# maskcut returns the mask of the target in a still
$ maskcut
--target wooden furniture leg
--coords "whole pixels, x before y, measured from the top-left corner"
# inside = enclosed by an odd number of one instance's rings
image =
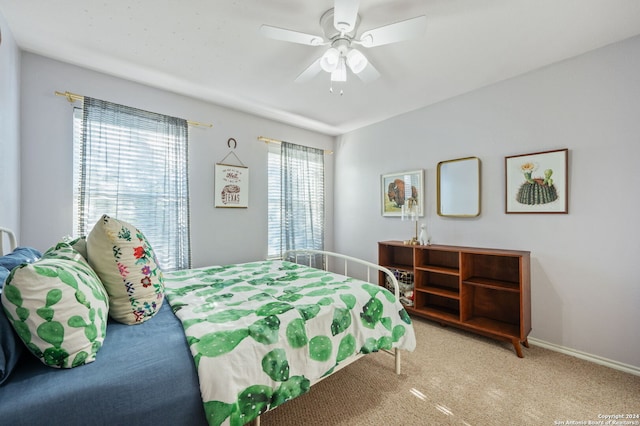
[[[518,339],[513,339],[512,342],[513,345],[518,357],[520,358],[524,358],[520,342]]]

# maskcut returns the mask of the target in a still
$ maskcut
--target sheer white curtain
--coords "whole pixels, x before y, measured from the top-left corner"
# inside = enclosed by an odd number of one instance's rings
[[[270,145],[269,160],[269,205],[268,209],[269,221],[269,236],[268,253],[270,257],[281,257],[287,250],[303,248],[324,250],[324,236],[325,214],[324,200],[325,196],[324,185],[324,150],[284,142],[280,145]]]
[[[101,216],[106,214],[130,223],[142,231],[152,245],[159,263],[164,270],[187,269],[191,264],[188,171],[188,126],[186,120],[145,111],[96,99],[85,97],[82,110],[82,116],[75,139],[75,149],[74,186],[76,214],[75,223],[77,236],[86,235]]]

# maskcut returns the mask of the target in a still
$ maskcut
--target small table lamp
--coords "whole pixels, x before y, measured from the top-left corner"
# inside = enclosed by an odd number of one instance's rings
[[[414,245],[419,245],[418,234],[418,230],[419,208],[418,203],[415,198],[411,197],[411,198],[406,199],[406,203],[402,206],[401,213],[401,219],[406,220],[415,221],[415,236],[405,244]]]

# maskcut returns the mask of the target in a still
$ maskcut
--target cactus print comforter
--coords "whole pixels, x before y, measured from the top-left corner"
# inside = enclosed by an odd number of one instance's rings
[[[167,273],[165,278],[166,296],[175,314],[181,321],[198,373],[205,412],[210,425],[243,425],[262,413],[309,391],[310,386],[356,356],[384,349],[398,348],[412,351],[415,347],[415,337],[410,318],[402,306],[389,291],[382,287],[336,274],[284,261],[266,261],[233,265],[210,267]]]

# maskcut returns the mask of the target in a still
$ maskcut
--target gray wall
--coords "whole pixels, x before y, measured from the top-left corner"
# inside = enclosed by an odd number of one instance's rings
[[[640,276],[637,265],[640,258],[639,192],[640,174],[636,163],[640,155],[640,36],[468,94],[343,135],[337,142],[335,181],[351,183],[335,193],[335,220],[336,250],[373,261],[377,259],[377,241],[409,239],[413,233],[413,224],[381,216],[380,174],[406,170],[425,169],[427,215],[424,221],[435,243],[526,250],[532,251],[532,337],[564,349],[568,348],[640,368]],[[508,156],[569,147],[569,214],[505,214],[504,157]],[[438,161],[477,155],[482,161],[482,213],[477,219],[443,218],[436,215],[436,169]]]
[[[55,96],[54,91],[68,91],[148,110],[202,122],[214,123],[213,129],[190,127],[190,144],[189,148],[193,267],[247,261],[266,258],[267,182],[267,145],[257,140],[260,135],[325,149],[333,149],[334,138],[282,124],[179,95],[28,53],[22,53],[22,129],[21,146],[22,154],[21,189],[22,243],[45,249],[66,235],[72,234],[72,107],[63,97]],[[233,136],[239,145],[234,152],[250,170],[249,205],[248,209],[226,209],[213,207],[214,165],[231,152],[226,141]],[[327,247],[332,248],[333,156],[327,156],[328,215],[330,219],[327,225]]]
[[[20,127],[19,115],[20,95],[19,91],[20,83],[20,53],[4,17],[0,13],[0,30],[2,34],[2,42],[0,46],[0,226],[7,227],[13,230],[19,235],[20,219],[20,156],[19,142],[20,138],[19,125]]]

